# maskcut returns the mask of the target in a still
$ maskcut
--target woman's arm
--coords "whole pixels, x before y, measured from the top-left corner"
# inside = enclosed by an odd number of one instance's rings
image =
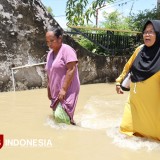
[[[49,79],[47,75],[47,82],[48,80],[47,85],[47,91],[49,100],[51,100],[52,99],[50,90],[49,83],[48,85]]]
[[[67,70],[65,78],[61,89],[59,93],[58,97],[60,101],[64,99],[66,95],[67,90],[69,87],[71,83],[74,76],[74,75],[76,68],[76,63],[78,62],[70,62],[65,66],[67,66]]]
[[[123,94],[123,92],[120,86],[121,83],[124,78],[128,72],[132,65],[132,64],[134,61],[141,48],[144,46],[142,45],[138,47],[137,47],[133,54],[125,65],[122,72],[118,78],[116,80],[116,92],[119,94]]]
[[[122,72],[118,78],[116,80],[116,85],[120,85],[121,82],[124,78],[128,72],[132,65],[132,64],[134,61],[141,48],[143,45],[142,45],[138,47],[137,47],[133,54],[125,65]]]

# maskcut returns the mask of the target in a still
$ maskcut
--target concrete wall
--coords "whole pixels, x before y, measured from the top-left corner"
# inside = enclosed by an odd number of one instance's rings
[[[47,29],[51,26],[60,26],[46,10],[40,0],[0,0],[0,60],[0,91],[9,91],[13,90],[12,83],[12,79],[11,68],[19,66],[30,65],[38,63],[45,62],[48,48],[45,43],[45,33]],[[114,82],[115,79],[121,71],[127,59],[128,58],[122,57],[107,57],[94,55],[82,47],[76,42],[68,35],[64,35],[64,42],[72,46],[77,52],[78,57],[79,61],[79,71],[81,84],[93,83],[110,82]],[[16,90],[20,90],[44,87],[46,87],[46,74],[44,70],[44,65],[32,67],[14,70]]]

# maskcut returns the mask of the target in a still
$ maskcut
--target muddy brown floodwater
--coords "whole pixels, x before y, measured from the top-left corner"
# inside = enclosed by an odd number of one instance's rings
[[[91,84],[89,85],[81,85],[80,93],[76,109],[74,118],[77,124],[77,126],[68,125],[55,123],[52,117],[52,112],[49,107],[50,103],[47,97],[47,93],[46,89],[38,89],[34,90],[10,92],[0,93],[0,134],[4,134],[4,144],[0,151],[0,159],[3,160],[58,160],[129,160],[159,160],[160,156],[160,142],[150,140],[143,138],[129,137],[119,133],[119,127],[125,103],[127,99],[128,92],[122,95],[117,95],[115,91],[115,84]]]

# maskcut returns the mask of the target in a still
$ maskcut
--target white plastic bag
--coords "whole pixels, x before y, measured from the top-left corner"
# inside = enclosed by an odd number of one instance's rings
[[[131,77],[131,73],[128,73],[127,75],[122,82],[121,85],[122,90],[127,91],[131,90],[130,89]]]

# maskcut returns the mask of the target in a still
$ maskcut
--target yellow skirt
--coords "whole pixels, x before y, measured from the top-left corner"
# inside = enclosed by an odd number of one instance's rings
[[[142,135],[142,136],[156,139],[160,140],[160,72],[157,72],[157,73],[148,79],[142,82],[135,83],[131,83],[131,88],[129,96],[126,104],[125,105],[124,112],[120,128],[120,131],[130,136],[134,134],[137,135]]]

